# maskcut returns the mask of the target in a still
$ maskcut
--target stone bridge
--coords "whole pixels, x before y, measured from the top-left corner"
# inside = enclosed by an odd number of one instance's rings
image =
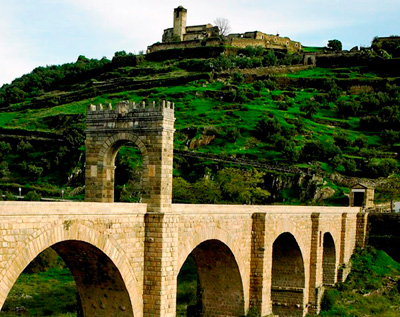
[[[246,314],[250,308],[256,309],[264,315],[271,313],[301,316],[307,312],[316,312],[325,285],[330,285],[342,280],[346,273],[346,266],[355,246],[362,246],[365,229],[365,214],[359,213],[359,208],[349,207],[234,206],[228,205],[189,205],[173,204],[171,213],[148,213],[146,204],[102,203],[90,203],[0,202],[0,231],[0,306],[4,303],[8,293],[18,277],[27,265],[44,250],[51,247],[65,260],[75,279],[85,316],[174,316],[176,307],[177,276],[186,258],[191,254],[197,266],[201,291],[201,303],[204,316],[241,316]]]
[[[50,246],[61,256],[74,276],[84,316],[176,316],[177,277],[186,259],[191,255],[199,272],[196,316],[244,316],[250,311],[257,311],[263,316],[268,314],[298,316],[318,312],[321,298],[325,286],[344,280],[349,270],[348,263],[355,247],[363,247],[366,227],[366,214],[354,207],[211,205],[172,204],[172,178],[173,106],[167,103],[138,106],[132,103],[118,104],[116,109],[91,106],[88,112],[86,150],[86,202],[0,202],[0,308],[4,303],[10,290],[18,277],[32,260]],[[144,163],[142,179],[143,204],[113,203],[115,158],[120,147],[129,142],[135,143],[141,151]]]

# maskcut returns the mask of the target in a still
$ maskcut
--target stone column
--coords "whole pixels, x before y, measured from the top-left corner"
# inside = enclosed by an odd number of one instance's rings
[[[312,227],[311,243],[309,264],[310,263],[309,279],[308,294],[308,313],[313,314],[318,314],[320,309],[320,303],[323,294],[323,290],[320,279],[321,276],[322,260],[321,252],[322,248],[322,238],[320,230],[320,213],[312,213],[311,217]]]
[[[179,216],[171,213],[147,213],[145,217],[146,228],[145,231],[145,246],[144,289],[144,316],[158,316],[162,317],[175,316],[176,312],[177,275],[177,260],[178,228]]]
[[[269,301],[266,297],[270,291],[266,292],[266,278],[264,274],[265,256],[265,213],[256,213],[252,215],[252,229],[251,252],[250,300],[250,310],[259,313],[262,317],[272,308],[267,306]]]

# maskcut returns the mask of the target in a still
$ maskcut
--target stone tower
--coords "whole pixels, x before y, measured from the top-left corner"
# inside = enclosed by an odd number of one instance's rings
[[[141,183],[142,191],[142,202],[148,204],[148,211],[153,212],[167,211],[171,208],[172,194],[172,178],[174,122],[174,105],[169,102],[163,101],[158,104],[154,102],[137,104],[128,101],[118,103],[114,110],[111,105],[105,107],[98,105],[90,105],[87,110],[86,145],[86,159],[85,178],[86,182],[85,201],[102,202],[114,202],[114,180],[115,158],[120,148],[127,143],[134,143],[140,149],[143,161],[142,179]]]
[[[184,36],[186,32],[186,31],[187,9],[186,9],[181,6],[178,7],[174,9],[173,26],[173,36],[179,38],[180,42],[184,40]]]

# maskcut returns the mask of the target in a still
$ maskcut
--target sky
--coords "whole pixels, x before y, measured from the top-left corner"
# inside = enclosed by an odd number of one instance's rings
[[[242,33],[255,30],[270,34],[279,34],[300,42],[306,46],[325,46],[330,39],[337,39],[341,41],[345,50],[357,46],[369,46],[375,36],[400,35],[400,0],[281,0],[277,1],[259,0],[141,0],[0,0],[0,86],[31,71],[38,66],[57,65],[76,61],[79,55],[84,55],[88,58],[112,58],[115,52],[123,50],[134,53],[145,51],[148,46],[161,40],[163,30],[172,27],[173,9],[180,5],[187,9],[187,26],[210,23],[219,17],[228,19],[233,33]]]

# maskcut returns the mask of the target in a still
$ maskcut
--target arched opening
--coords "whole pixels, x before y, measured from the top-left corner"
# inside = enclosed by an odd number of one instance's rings
[[[323,241],[323,284],[326,285],[332,285],[335,283],[336,259],[336,255],[335,246],[333,238],[331,234],[327,232],[327,233],[324,234]]]
[[[129,142],[119,148],[119,149],[114,162],[115,168],[114,200],[116,202],[141,202],[142,188],[141,182],[143,162],[140,150],[133,142]]]
[[[112,198],[111,200],[117,202],[140,202],[142,197],[142,185],[143,163],[143,159],[141,149],[131,140],[121,139],[123,140],[117,140],[113,145],[109,147],[103,163],[106,168],[106,179],[108,184],[106,186],[109,191]]]
[[[56,276],[46,275],[51,277],[50,280],[45,281],[45,287],[40,287],[44,293],[33,295],[45,298],[48,302],[51,294],[58,304],[63,301],[68,301],[67,305],[75,305],[75,307],[67,307],[63,309],[70,310],[74,308],[78,313],[78,316],[133,316],[132,306],[129,295],[122,277],[119,271],[110,258],[99,249],[88,243],[75,240],[67,240],[50,246],[60,257],[63,261],[56,262],[66,267],[57,270],[59,277],[67,280],[68,288],[66,293],[49,288],[55,285]],[[43,315],[51,315],[52,311],[55,307],[42,307]],[[26,299],[35,302],[35,297],[31,294],[23,294]],[[48,254],[53,254],[47,248],[44,252]],[[12,288],[9,297],[15,293]],[[8,298],[5,303],[4,308],[9,307],[7,303]],[[75,301],[71,301],[71,297],[75,297]],[[26,273],[20,274],[20,279]],[[34,303],[33,307],[38,306]],[[43,256],[43,252],[39,256]]]
[[[238,266],[234,256],[230,249],[223,243],[217,240],[207,240],[196,247],[188,257],[182,267],[178,276],[178,292],[177,297],[178,301],[177,306],[181,310],[177,312],[177,316],[238,316],[244,315],[244,295],[243,286]],[[182,296],[180,293],[185,287],[181,285],[186,281],[183,275],[191,277],[185,282],[192,291],[190,295],[186,295],[190,300],[187,304],[187,311],[182,314],[182,302],[178,302]]]
[[[272,263],[272,274],[271,291],[272,309],[274,315],[285,316],[303,316],[304,304],[304,296],[305,280],[304,263],[300,248],[293,235],[289,233],[283,233],[277,238],[273,244]]]

